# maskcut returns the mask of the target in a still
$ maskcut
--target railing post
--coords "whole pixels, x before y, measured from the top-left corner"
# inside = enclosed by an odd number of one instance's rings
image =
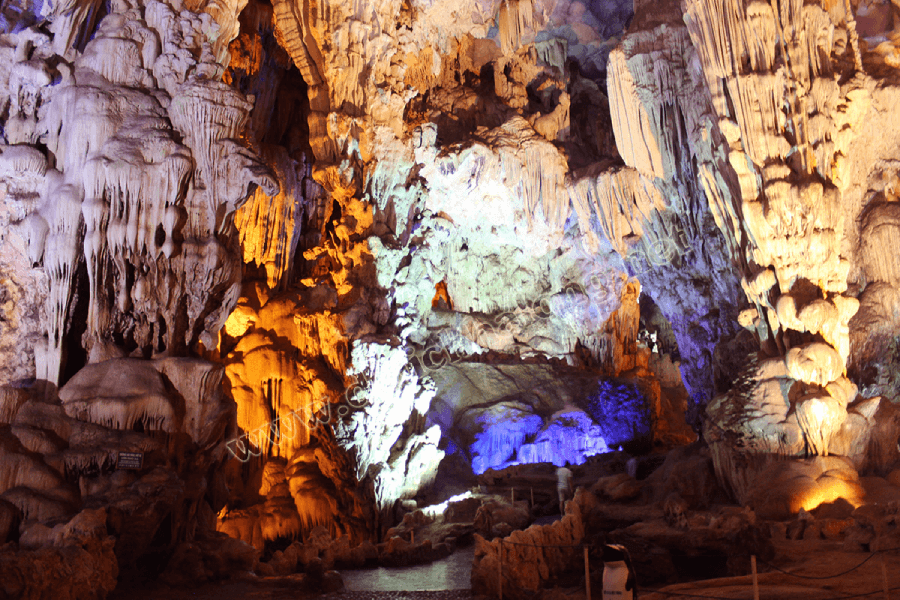
[[[758,581],[757,570],[756,556],[751,554],[751,568],[752,574],[753,594],[754,600],[760,600]]]
[[[585,570],[586,592],[586,600],[591,600],[591,583],[590,579],[589,556],[589,549],[586,544],[584,547],[584,564]]]
[[[498,585],[499,595],[499,600],[503,600],[503,543],[502,538],[499,538],[499,545],[498,549],[499,553]]]

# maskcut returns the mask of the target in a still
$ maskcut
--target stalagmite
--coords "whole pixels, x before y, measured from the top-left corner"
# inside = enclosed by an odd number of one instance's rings
[[[47,302],[48,322],[46,348],[36,349],[36,369],[38,377],[54,383],[58,381],[63,361],[63,339],[67,326],[66,321],[72,294],[72,284],[80,253],[78,238],[82,227],[80,206],[81,200],[81,190],[74,185],[62,182],[59,176],[57,185],[51,187],[45,202],[49,230],[44,242],[44,264],[50,280],[50,291]],[[37,352],[43,354],[38,360]]]

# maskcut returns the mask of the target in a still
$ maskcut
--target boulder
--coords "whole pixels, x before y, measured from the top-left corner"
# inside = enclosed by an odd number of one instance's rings
[[[859,507],[851,514],[854,524],[848,530],[845,545],[848,550],[874,551],[900,548],[900,503],[894,502],[889,504],[867,504]]]
[[[865,493],[855,469],[849,460],[837,457],[817,457],[803,460],[784,460],[773,462],[758,472],[747,503],[762,519],[785,520],[802,510],[811,510],[822,504],[842,498],[856,507],[862,503]]]
[[[608,498],[613,501],[626,501],[631,500],[639,496],[643,487],[643,483],[638,481],[628,474],[618,474],[600,478],[590,489],[590,492],[596,495]]]
[[[160,576],[161,581],[173,587],[194,587],[209,581],[227,579],[238,573],[244,573],[254,570],[259,564],[259,552],[248,544],[218,532],[205,532],[203,536],[196,539],[192,542],[183,542],[176,547],[164,571]],[[275,574],[274,567],[262,562],[264,572],[269,575]]]
[[[505,529],[509,531],[525,528],[531,520],[526,502],[517,502],[514,506],[506,502],[491,500],[484,503],[475,514],[474,524],[476,531],[484,537],[491,539]]]
[[[90,598],[105,598],[116,586],[119,569],[114,551],[115,539],[107,535],[105,509],[82,511],[68,522],[55,526],[36,549],[16,551],[14,545],[0,546],[0,597],[15,599],[57,598],[61,600],[72,600]]]
[[[663,464],[646,478],[643,495],[651,502],[662,502],[673,493],[677,493],[687,504],[690,509],[704,508],[717,501],[723,500],[725,495],[718,483],[708,449],[697,445],[672,449],[667,453]]]
[[[275,551],[267,563],[262,563],[259,565],[266,564],[271,568],[274,575],[282,576],[291,574],[296,572],[297,566],[297,556],[296,551],[292,552],[287,552],[291,547],[284,551]]]
[[[888,474],[885,479],[889,483],[897,487],[900,487],[900,469],[895,469]]]

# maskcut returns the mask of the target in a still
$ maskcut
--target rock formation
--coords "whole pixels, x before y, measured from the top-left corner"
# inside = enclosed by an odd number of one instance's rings
[[[619,446],[635,452],[704,440],[720,483],[736,500],[787,514],[839,497],[860,504],[859,473],[887,473],[900,460],[898,394],[898,238],[898,55],[893,10],[848,2],[537,0],[394,1],[386,3],[141,0],[41,4],[23,0],[0,10],[0,455],[0,541],[12,540],[44,566],[82,534],[91,538],[84,564],[104,563],[103,590],[118,568],[130,569],[141,554],[174,548],[200,562],[220,531],[256,547],[307,535],[318,526],[353,543],[380,539],[394,524],[394,506],[430,490],[445,456],[475,472],[532,462],[578,462]],[[759,478],[785,480],[781,496],[757,497]],[[106,531],[68,530],[106,510]],[[144,457],[134,471],[118,466],[122,452]],[[235,561],[250,563],[251,550],[235,545]],[[9,594],[36,594],[23,579]]]

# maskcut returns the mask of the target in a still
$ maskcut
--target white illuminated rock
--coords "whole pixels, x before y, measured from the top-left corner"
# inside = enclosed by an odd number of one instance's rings
[[[786,362],[790,375],[796,379],[808,383],[815,383],[824,387],[829,383],[836,380],[842,375],[843,363],[839,354],[831,347],[826,344],[814,343],[805,346],[791,349],[787,354]]]

